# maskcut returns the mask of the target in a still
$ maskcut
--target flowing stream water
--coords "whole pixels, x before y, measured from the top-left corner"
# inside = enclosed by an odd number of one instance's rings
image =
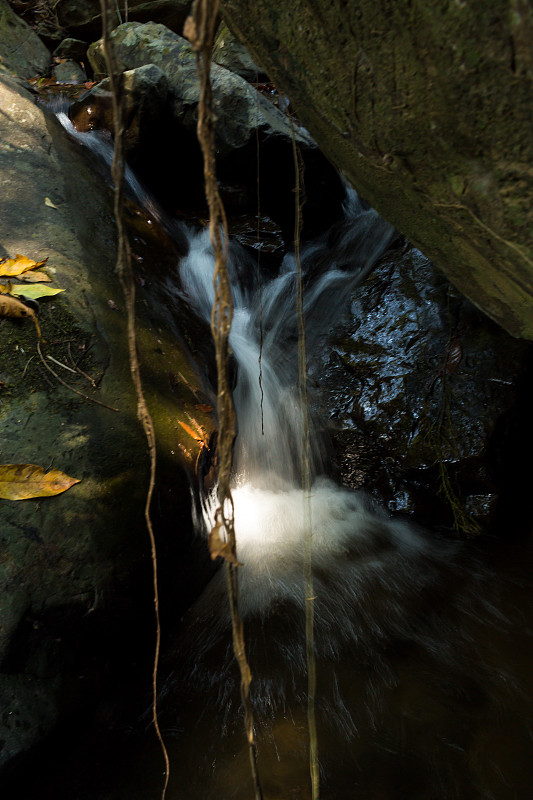
[[[311,510],[318,674],[317,709],[322,800],[529,800],[533,786],[530,688],[531,641],[528,618],[523,615],[525,589],[518,581],[506,582],[460,543],[423,532],[405,520],[392,518],[367,497],[332,480],[323,428],[311,402],[310,433],[312,478]],[[233,489],[240,578],[240,605],[253,678],[252,691],[265,800],[310,797],[307,756],[303,562],[304,534],[304,497],[300,485],[303,413],[297,388],[296,268],[293,255],[286,255],[278,275],[259,287],[252,257],[232,243],[230,259],[235,314],[231,334],[238,433],[235,444]],[[223,569],[218,572],[185,618],[174,647],[175,667],[167,679],[160,698],[161,722],[172,759],[169,800],[241,799],[252,797],[239,697],[239,678],[232,654],[230,624]],[[344,220],[327,236],[302,250],[308,360],[317,353],[330,329],[341,322],[351,295],[391,242],[394,230],[348,189]],[[179,266],[180,298],[208,323],[213,299],[213,259],[207,231],[181,228],[189,249]],[[155,798],[162,778],[157,747],[147,744],[136,767],[120,787],[98,797]],[[67,130],[109,162],[110,146],[95,134],[76,134],[66,117],[60,118]],[[130,172],[127,177],[130,190],[151,215],[163,217]],[[199,536],[208,533],[215,498],[207,493],[198,522]]]

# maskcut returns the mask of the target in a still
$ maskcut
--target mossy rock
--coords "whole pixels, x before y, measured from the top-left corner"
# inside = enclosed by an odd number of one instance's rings
[[[62,127],[13,82],[1,80],[0,105],[11,113],[0,117],[0,135],[7,145],[0,155],[3,201],[0,242],[2,255],[21,253],[37,260],[48,257],[47,272],[65,292],[42,303],[39,316],[43,337],[38,354],[36,332],[31,322],[0,319],[0,423],[2,431],[2,463],[31,463],[59,469],[81,481],[60,496],[14,502],[2,499],[2,527],[0,538],[0,695],[8,698],[16,675],[21,693],[15,710],[21,725],[0,724],[1,766],[40,740],[64,715],[93,697],[106,677],[105,663],[127,653],[146,617],[152,619],[150,548],[144,518],[149,462],[146,441],[137,417],[137,402],[130,375],[124,298],[115,270],[116,240],[111,193],[95,174],[78,144],[68,141]],[[146,395],[154,421],[159,455],[154,516],[159,545],[179,551],[190,547],[189,479],[199,447],[178,423],[192,417],[210,433],[214,422],[201,404],[203,383],[193,368],[179,323],[168,266],[174,267],[179,254],[168,240],[166,260],[152,240],[152,256],[147,252],[137,270],[137,340]],[[85,641],[108,637],[110,630],[117,633],[106,653],[96,650],[90,658],[103,665],[86,680],[77,680],[87,655]],[[131,208],[128,216],[134,248],[146,247],[151,227],[141,213]],[[65,692],[73,702],[65,709]]]
[[[326,155],[343,172],[366,200],[410,239],[440,268],[463,294],[515,337],[533,338],[533,136],[533,59],[531,53],[533,18],[531,4],[498,2],[441,3],[437,0],[389,3],[366,0],[343,4],[332,0],[224,0],[222,7],[228,25],[294,105],[295,110]]]

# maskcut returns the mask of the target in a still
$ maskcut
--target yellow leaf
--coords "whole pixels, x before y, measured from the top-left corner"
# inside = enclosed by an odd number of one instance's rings
[[[20,500],[38,497],[53,496],[65,491],[75,484],[81,481],[70,477],[55,468],[46,473],[42,467],[29,464],[9,464],[0,466],[0,499]]]
[[[9,281],[8,280],[6,284],[1,284],[0,282],[0,294],[9,294],[12,290],[12,288],[13,284]]]
[[[57,209],[57,207],[52,201],[49,197],[46,196],[44,200],[44,204],[47,206],[52,208]]]
[[[34,311],[19,300],[12,296],[5,294],[0,294],[0,317],[21,318],[31,318],[36,328],[39,338],[41,338],[41,332],[37,317]]]
[[[56,295],[61,292],[66,291],[63,289],[50,287],[39,284],[12,284],[12,293],[18,295],[22,295],[26,298],[31,299],[37,299],[43,297]]]
[[[0,262],[0,276],[16,276],[41,266],[47,262],[48,258],[45,259],[39,262],[36,262],[20,254],[16,254],[15,259],[5,259]]]

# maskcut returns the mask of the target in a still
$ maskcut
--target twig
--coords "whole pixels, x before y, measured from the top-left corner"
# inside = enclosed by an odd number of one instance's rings
[[[57,365],[70,372],[73,374],[76,374],[76,371],[70,367],[62,363],[57,360],[52,356],[48,354],[47,353],[47,358]]]
[[[72,364],[73,364],[76,371],[77,372],[88,380],[92,384],[93,388],[96,388],[96,384],[93,378],[92,378],[79,368],[77,364],[74,360],[71,353],[70,343],[69,341],[67,346],[68,354]]]
[[[35,356],[33,354],[28,360],[23,371],[22,375],[23,379],[27,371],[29,365]]]
[[[36,343],[37,350],[41,361],[47,370],[64,386],[85,399],[115,412],[119,412],[119,408],[112,407],[98,400],[87,395],[65,382],[47,363],[42,354],[39,341]]]

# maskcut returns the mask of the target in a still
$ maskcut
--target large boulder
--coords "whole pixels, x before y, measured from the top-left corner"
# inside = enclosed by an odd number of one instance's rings
[[[346,326],[338,331],[313,369],[325,398],[325,414],[330,420],[340,474],[345,484],[370,491],[393,512],[403,512],[432,527],[448,525],[468,534],[501,522],[502,514],[509,522],[524,504],[523,482],[513,453],[523,436],[526,441],[530,427],[520,399],[531,346],[510,336],[473,306],[421,252],[409,246],[402,252],[392,250],[379,264],[353,297]]]
[[[533,338],[533,185],[531,167],[533,160],[533,59],[531,53],[533,14],[530,3],[508,4],[507,0],[441,3],[436,0],[390,3],[367,0],[341,4],[326,0],[223,0],[225,20],[280,89],[290,97],[299,116],[324,151],[372,206],[421,248],[476,305],[515,336]]]
[[[255,90],[247,81],[214,63],[211,69],[214,108],[216,115],[217,172],[228,214],[241,214],[250,208],[256,208],[259,190],[261,211],[273,219],[292,239],[294,228],[294,197],[292,191],[295,181],[291,126],[285,113]],[[141,177],[172,210],[198,208],[201,215],[205,200],[202,177],[203,167],[196,134],[200,88],[196,65],[196,57],[188,42],[162,25],[151,23],[129,23],[119,26],[113,33],[113,41],[120,68],[127,71],[153,64],[165,73],[169,88],[168,117],[161,125],[151,125],[151,143],[131,160]],[[306,201],[304,208],[304,235],[314,236],[328,227],[340,212],[344,190],[337,172],[323,155],[306,130],[294,123],[294,136],[302,151],[305,164]],[[97,77],[106,73],[102,42],[98,41],[89,48],[88,56]],[[95,97],[89,94],[81,104],[94,103]],[[330,202],[324,207],[323,199],[327,194]]]
[[[189,42],[162,25],[154,23],[143,24],[133,22],[118,26],[112,35],[115,52],[120,69],[129,70],[153,63],[165,73],[173,100],[174,115],[185,126],[195,132],[197,123],[197,112],[200,95],[200,84],[197,71],[195,54]],[[253,89],[244,79],[213,63],[211,70],[215,112],[217,116],[217,147],[222,156],[249,143],[257,130],[267,137],[283,137],[290,142],[291,130],[286,115]],[[88,57],[97,78],[107,74],[102,39],[89,47]],[[298,143],[309,146],[314,144],[308,133],[297,127],[295,134]]]
[[[36,332],[32,324],[0,317],[0,410],[2,430],[2,463],[34,464],[58,468],[81,482],[60,496],[20,501],[1,500],[0,568],[0,770],[5,768],[49,734],[57,723],[97,702],[104,687],[137,664],[148,688],[151,668],[134,653],[152,651],[153,627],[149,545],[144,519],[148,464],[147,445],[136,416],[136,399],[130,376],[123,296],[114,268],[116,241],[110,194],[75,142],[68,141],[56,118],[47,114],[13,80],[0,81],[0,115],[2,207],[0,222],[1,256],[22,254],[35,259],[48,258],[47,270],[64,293],[40,304],[41,358],[36,349]],[[129,217],[135,258],[138,299],[137,338],[148,401],[155,423],[159,457],[154,518],[159,547],[167,554],[174,548],[172,576],[162,567],[163,584],[186,587],[185,594],[170,601],[174,610],[183,607],[192,575],[183,552],[190,552],[189,479],[199,446],[177,422],[194,419],[208,431],[213,426],[202,402],[201,381],[191,367],[178,325],[175,304],[168,301],[178,254],[162,233],[150,234],[158,226],[132,210]],[[150,241],[160,241],[157,254],[145,252]]]
[[[24,78],[29,78],[36,75],[40,75],[48,69],[51,59],[49,52],[38,36],[27,23],[18,17],[10,7],[6,0],[0,0],[0,73],[8,73]]]

